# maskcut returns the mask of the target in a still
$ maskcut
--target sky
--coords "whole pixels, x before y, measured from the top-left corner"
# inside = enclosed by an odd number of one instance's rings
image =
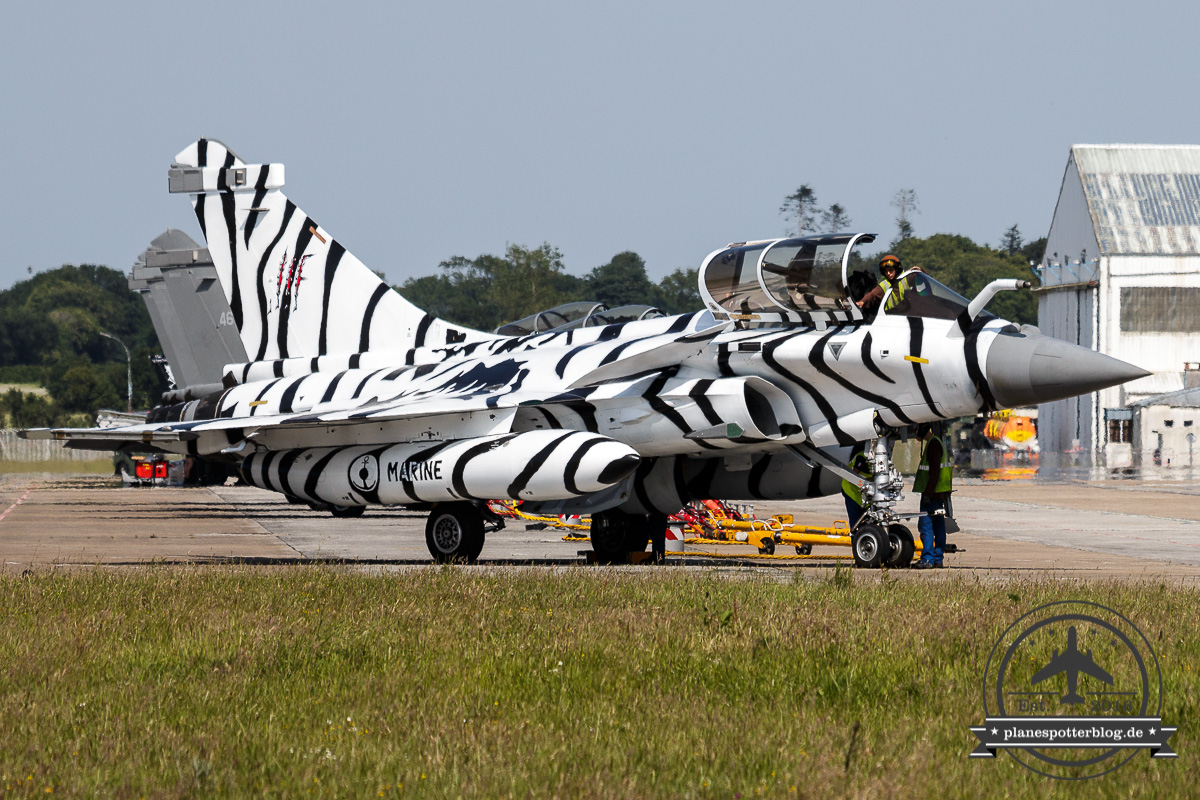
[[[503,253],[507,245],[558,247],[568,271],[580,276],[626,249],[640,253],[655,280],[731,242],[787,235],[780,205],[801,183],[813,186],[820,204],[841,203],[857,230],[895,237],[895,192],[910,187],[918,194],[915,234],[956,233],[994,245],[1013,223],[1029,240],[1047,233],[1072,143],[1200,144],[1200,105],[1193,96],[1200,67],[1195,41],[1200,5],[1193,2],[764,2],[448,2],[436,3],[22,3],[7,9],[5,46],[0,49],[0,132],[5,176],[0,185],[0,288],[60,264],[99,263],[126,271],[153,238],[171,226],[203,240],[186,197],[168,195],[166,173],[174,155],[202,135],[223,141],[248,163],[285,163],[288,196],[391,284],[434,272],[448,257]]]

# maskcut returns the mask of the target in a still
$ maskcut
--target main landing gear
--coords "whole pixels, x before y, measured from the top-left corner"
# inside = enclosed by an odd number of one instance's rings
[[[322,512],[329,512],[334,518],[355,518],[363,516],[366,510],[366,506],[357,506],[353,505],[345,506],[326,503],[310,501],[306,503],[312,510]]]
[[[632,555],[645,552],[649,545],[653,545],[653,559],[661,562],[665,551],[665,537],[668,520],[667,515],[660,514],[644,515],[632,514],[616,509],[609,509],[592,515],[590,538],[597,562],[603,564],[629,564]]]
[[[438,563],[475,563],[482,550],[486,534],[502,528],[504,524],[500,518],[488,511],[486,507],[469,502],[438,503],[433,508],[426,522],[426,543],[433,560]]]
[[[646,516],[629,514],[614,508],[592,515],[590,534],[591,542],[598,562],[604,564],[619,564],[628,563],[630,553],[644,552],[650,541],[650,531]]]

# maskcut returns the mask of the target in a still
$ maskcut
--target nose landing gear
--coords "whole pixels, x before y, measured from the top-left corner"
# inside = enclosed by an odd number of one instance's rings
[[[891,437],[879,436],[867,449],[872,465],[872,477],[868,482],[844,464],[839,463],[823,452],[806,444],[796,445],[793,449],[812,462],[819,463],[841,477],[860,485],[866,508],[858,524],[851,532],[851,548],[856,566],[867,569],[908,567],[916,555],[916,542],[910,529],[900,522],[920,514],[896,513],[895,507],[903,497],[903,479],[891,459]]]

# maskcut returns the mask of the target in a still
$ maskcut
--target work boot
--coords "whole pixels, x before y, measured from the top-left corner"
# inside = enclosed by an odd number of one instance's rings
[[[919,560],[913,567],[913,569],[933,569],[937,567],[932,561]]]

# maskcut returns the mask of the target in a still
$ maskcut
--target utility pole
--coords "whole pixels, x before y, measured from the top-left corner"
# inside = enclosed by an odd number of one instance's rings
[[[132,383],[131,360],[130,353],[126,345],[119,339],[113,335],[103,331],[99,331],[100,335],[117,342],[125,350],[127,361],[127,412],[132,413]]]

